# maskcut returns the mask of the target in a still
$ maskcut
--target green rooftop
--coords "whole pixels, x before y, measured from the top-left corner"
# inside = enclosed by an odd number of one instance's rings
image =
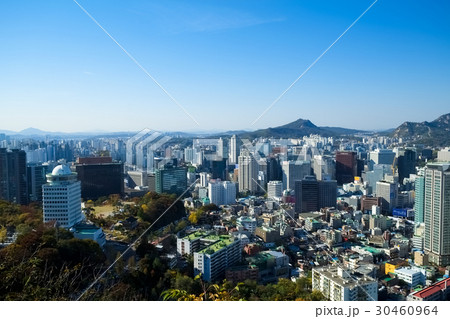
[[[226,247],[234,242],[231,238],[231,236],[225,235],[218,236],[210,235],[212,236],[208,236],[204,239],[208,239],[212,240],[217,237],[217,242],[209,246],[198,252],[200,254],[206,254],[210,255],[215,253]]]
[[[204,235],[205,237],[205,233],[200,231],[196,231],[198,232],[192,233],[184,237],[183,238],[183,239],[187,239],[191,241],[192,240],[203,237]]]
[[[369,246],[365,246],[363,249],[373,254],[380,254],[381,252],[381,251],[375,248]]]

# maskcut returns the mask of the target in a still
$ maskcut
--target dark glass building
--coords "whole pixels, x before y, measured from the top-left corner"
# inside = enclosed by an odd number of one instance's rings
[[[28,164],[27,169],[28,188],[29,194],[29,198],[31,202],[37,201],[42,202],[42,185],[47,183],[46,177],[48,166],[40,164],[36,164],[32,163],[33,164]]]
[[[299,213],[304,212],[311,212],[318,211],[322,208],[329,207],[335,207],[337,199],[337,183],[335,180],[325,181],[319,181],[313,176],[306,176],[303,180],[295,181],[295,211]]]
[[[112,162],[111,157],[88,157],[84,158],[79,158],[74,166],[78,175],[78,179],[81,183],[81,195],[83,199],[96,199],[103,196],[108,196],[112,194],[123,194],[124,190],[124,184],[123,163],[117,162]]]
[[[336,176],[337,184],[342,185],[346,183],[354,182],[354,177],[357,176],[357,167],[356,152],[346,151],[336,151]]]
[[[10,151],[4,148],[0,148],[0,199],[2,199],[19,204],[25,205],[29,203],[28,192],[26,156],[26,152],[24,151],[15,149]]]
[[[174,167],[167,165],[163,168],[157,169],[155,173],[155,188],[157,193],[166,193],[180,195],[187,189],[187,168],[183,167]]]

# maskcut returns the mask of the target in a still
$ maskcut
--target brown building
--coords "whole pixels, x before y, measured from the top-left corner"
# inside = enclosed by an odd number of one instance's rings
[[[337,185],[341,185],[345,183],[349,183],[354,181],[354,178],[357,174],[357,163],[356,152],[344,151],[336,151],[336,175]]]
[[[253,244],[247,244],[244,248],[245,253],[250,256],[252,256],[260,252],[261,251],[261,247],[259,245],[255,244],[251,243]]]
[[[372,207],[373,205],[382,207],[381,206],[381,198],[379,197],[365,196],[364,194],[361,199],[361,211],[364,213],[368,211],[372,211]]]
[[[255,235],[261,238],[265,242],[274,242],[280,239],[281,239],[279,231],[272,228],[263,226],[264,227],[257,227],[255,231]]]
[[[428,266],[429,264],[428,259],[428,255],[425,254],[421,251],[415,251],[414,254],[414,263],[419,266]]]

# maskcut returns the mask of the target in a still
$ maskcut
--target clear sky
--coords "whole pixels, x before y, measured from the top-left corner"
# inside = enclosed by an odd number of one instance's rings
[[[397,126],[405,121],[430,121],[450,111],[450,1],[379,0],[329,52],[262,118],[253,127],[251,124],[374,0],[303,0],[289,1],[243,0],[201,1],[81,0],[77,1],[199,122],[199,127],[71,0],[43,1],[21,0],[1,0],[0,8],[0,129],[17,130],[34,127],[49,131],[113,131],[150,129],[191,131],[253,129],[278,126],[299,118],[310,119],[314,124],[364,129],[385,129]]]

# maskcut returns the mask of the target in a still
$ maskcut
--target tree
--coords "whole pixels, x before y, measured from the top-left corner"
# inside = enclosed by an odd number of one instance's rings
[[[7,231],[6,227],[2,227],[4,228],[0,228],[0,241],[2,244],[6,241],[7,237]]]

